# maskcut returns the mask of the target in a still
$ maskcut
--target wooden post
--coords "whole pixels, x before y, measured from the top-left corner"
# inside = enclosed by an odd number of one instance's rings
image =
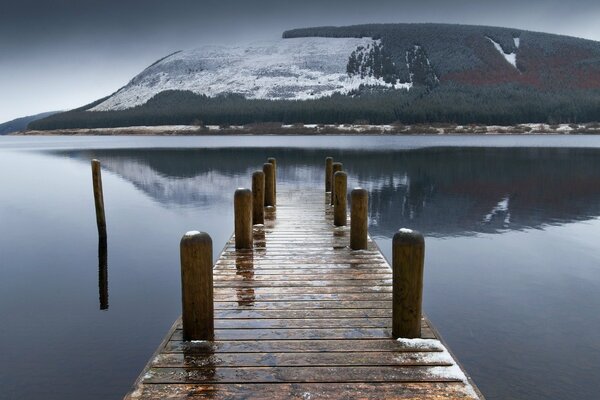
[[[264,206],[266,207],[271,206],[275,207],[275,186],[274,165],[270,163],[265,163],[263,166],[263,171],[265,175],[265,195]]]
[[[183,340],[214,340],[213,275],[212,241],[208,233],[192,231],[185,234],[181,240],[180,246],[181,268],[182,306]]]
[[[344,171],[339,171],[334,174],[334,179],[333,181],[335,197],[334,202],[334,226],[345,226],[347,223],[347,175]]]
[[[355,188],[351,193],[351,222],[350,245],[351,249],[356,250],[366,250],[368,243],[367,237],[368,233],[368,194],[367,190],[360,188]]]
[[[93,184],[93,188],[95,205],[97,225],[98,231],[100,238],[106,238],[107,234],[104,204],[102,182],[100,161],[94,159],[91,161]]]
[[[331,190],[332,182],[332,170],[333,158],[331,157],[326,157],[325,162],[325,192],[327,193],[333,191]]]
[[[339,162],[335,162],[333,163],[332,164],[332,171],[331,182],[332,186],[331,195],[331,199],[330,204],[333,205],[334,203],[335,191],[333,185],[334,187],[334,174],[337,172],[342,171],[343,165],[343,164]]]
[[[263,171],[255,171],[252,176],[252,203],[253,205],[252,222],[253,225],[260,224],[264,224],[264,208],[265,186],[265,175]]]
[[[276,204],[277,184],[277,164],[276,159],[271,157],[272,158],[268,158],[267,162],[273,165],[273,206],[277,205]]]
[[[253,245],[252,216],[253,211],[252,198],[252,192],[248,189],[240,188],[235,191],[234,200],[235,235],[235,245],[236,249],[252,249]]]
[[[422,303],[424,258],[424,239],[421,233],[407,229],[400,229],[393,237],[393,287],[392,332],[393,338],[421,338]]]

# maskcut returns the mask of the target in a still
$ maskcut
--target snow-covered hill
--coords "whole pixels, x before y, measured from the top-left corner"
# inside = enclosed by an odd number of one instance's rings
[[[375,46],[381,46],[379,42],[370,38],[294,38],[258,43],[241,47],[207,46],[192,50],[175,53],[159,61],[146,69],[115,94],[88,111],[122,110],[144,104],[155,95],[165,90],[185,90],[212,97],[225,93],[243,94],[248,99],[298,100],[313,99],[339,93],[345,94],[364,85],[383,86],[410,89],[411,83],[388,83],[372,74],[347,74],[348,61],[352,53],[367,54]]]

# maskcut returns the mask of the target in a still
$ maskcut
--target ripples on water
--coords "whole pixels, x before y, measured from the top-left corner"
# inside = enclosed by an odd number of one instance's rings
[[[391,236],[400,226],[421,230],[427,237],[425,310],[489,399],[593,398],[599,389],[595,369],[600,363],[599,317],[600,295],[600,257],[597,245],[600,228],[600,137],[556,138],[282,138],[154,138],[147,141],[157,148],[132,148],[133,138],[74,139],[14,138],[0,140],[0,253],[2,265],[0,272],[0,349],[4,357],[0,365],[0,389],[11,398],[28,398],[43,395],[47,398],[114,398],[126,392],[180,311],[178,243],[182,233],[190,229],[206,230],[213,236],[216,254],[232,232],[232,197],[235,187],[250,185],[250,175],[271,155],[278,159],[278,190],[322,189],[324,157],[331,156],[344,163],[350,186],[362,186],[370,191],[370,231],[389,258]],[[109,239],[107,260],[98,252],[89,166],[91,157],[102,160]],[[530,147],[510,147],[519,139]],[[564,148],[569,143],[587,147]],[[259,147],[246,147],[260,140]]]

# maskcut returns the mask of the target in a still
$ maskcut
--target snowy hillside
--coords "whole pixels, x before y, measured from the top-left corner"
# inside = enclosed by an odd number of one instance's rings
[[[185,90],[211,97],[224,93],[241,94],[250,99],[297,100],[314,99],[338,93],[344,94],[359,88],[360,84],[410,89],[411,83],[386,83],[381,77],[377,78],[372,73],[352,75],[347,72],[349,58],[353,52],[366,53],[375,46],[381,47],[380,42],[369,38],[294,38],[254,44],[243,47],[208,46],[189,51],[179,52],[165,58],[147,68],[113,96],[88,111],[122,110],[144,104],[155,95],[165,90]]]

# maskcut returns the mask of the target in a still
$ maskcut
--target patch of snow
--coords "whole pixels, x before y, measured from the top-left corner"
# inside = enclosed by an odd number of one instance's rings
[[[406,228],[401,228],[400,227],[399,232],[403,233],[412,234],[413,232],[413,230]]]
[[[443,345],[439,340],[435,339],[424,339],[418,338],[412,339],[402,338],[398,338],[397,341],[398,342],[405,346],[417,349],[429,349],[431,348],[439,350],[443,350],[445,349]]]
[[[491,38],[486,36],[487,39],[493,44],[496,49],[505,59],[508,62],[514,67],[517,68],[516,59],[516,52],[514,53],[506,53],[500,44],[496,42],[492,39]]]
[[[189,231],[187,232],[186,232],[184,236],[187,237],[195,236],[196,235],[200,234],[200,232],[198,231]]]
[[[462,381],[465,385],[463,389],[466,394],[474,398],[479,398],[465,374],[444,345],[438,339],[408,339],[400,338],[396,340],[404,345],[419,349],[428,349],[433,348],[439,351],[423,355],[423,361],[432,362],[442,362],[452,364],[451,366],[440,366],[427,368],[427,373],[433,378],[445,379]]]
[[[508,196],[499,201],[498,204],[485,216],[483,221],[486,223],[490,222],[494,216],[500,213],[505,213],[504,225],[508,225],[510,222],[510,218],[511,216],[509,210],[509,198]]]
[[[363,85],[378,86],[400,89],[408,89],[413,85],[409,83],[390,84],[376,77],[349,76],[346,71],[350,54],[360,46],[367,47],[377,42],[370,38],[313,38],[284,39],[235,47],[207,46],[174,54],[147,68],[111,97],[89,110],[96,111],[123,110],[144,104],[158,93],[168,90],[185,90],[212,97],[227,93],[240,94],[249,99],[298,100],[314,99],[329,96],[335,93],[347,94]]]
[[[513,40],[516,48],[518,49],[520,46],[520,38],[518,37],[514,37]]]

